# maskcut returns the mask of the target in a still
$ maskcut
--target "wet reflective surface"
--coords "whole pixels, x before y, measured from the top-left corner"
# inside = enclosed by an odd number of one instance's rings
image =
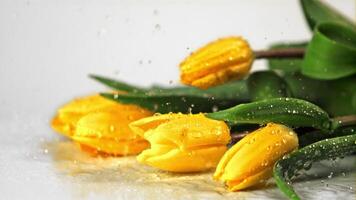
[[[78,146],[70,141],[52,132],[43,119],[30,119],[31,123],[27,125],[21,125],[5,120],[0,122],[2,128],[8,129],[8,134],[3,136],[1,143],[1,157],[0,169],[1,177],[0,181],[2,197],[20,199],[24,197],[46,199],[165,199],[169,198],[174,199],[285,199],[279,190],[271,182],[270,186],[242,192],[231,193],[226,191],[223,184],[216,182],[212,179],[212,172],[184,174],[169,173],[139,164],[133,156],[127,157],[93,156],[80,150]],[[304,172],[294,183],[296,191],[305,199],[356,199],[356,156],[332,161],[325,161],[315,164],[310,171]]]

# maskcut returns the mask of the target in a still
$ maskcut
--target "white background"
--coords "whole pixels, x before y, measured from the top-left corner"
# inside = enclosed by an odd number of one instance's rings
[[[54,134],[47,125],[57,107],[76,96],[104,90],[102,86],[87,78],[88,73],[106,75],[140,85],[149,85],[153,83],[168,85],[172,80],[174,85],[179,83],[178,63],[193,50],[210,41],[219,37],[238,35],[245,37],[254,49],[262,49],[276,41],[297,41],[309,39],[311,36],[297,0],[271,0],[267,1],[249,0],[197,0],[193,1],[183,0],[70,0],[0,0],[0,160],[0,189],[1,199],[19,198],[23,196],[28,199],[35,197],[68,197],[66,187],[55,178],[49,165],[50,158],[43,156],[43,163],[36,160],[37,153],[43,150],[39,147],[41,142],[51,140]],[[341,10],[355,20],[355,0],[328,0],[332,5]],[[255,62],[254,69],[263,69],[264,62]]]

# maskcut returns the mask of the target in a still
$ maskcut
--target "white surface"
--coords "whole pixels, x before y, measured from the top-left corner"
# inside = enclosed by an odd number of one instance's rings
[[[150,176],[156,176],[152,169],[138,167],[131,158],[88,159],[65,141],[57,141],[59,137],[48,127],[48,122],[58,106],[76,96],[105,89],[87,78],[87,73],[95,73],[112,76],[133,83],[144,85],[155,83],[168,84],[172,79],[174,84],[178,83],[178,63],[191,51],[211,40],[224,36],[241,35],[248,39],[254,49],[263,48],[275,41],[295,41],[307,39],[311,36],[303,17],[297,1],[273,0],[268,1],[200,0],[194,1],[160,0],[148,1],[126,0],[65,0],[61,1],[49,0],[0,0],[0,149],[0,199],[74,199],[81,198],[126,199],[133,197],[149,199],[173,195],[185,199],[188,192],[198,199],[241,198],[283,198],[278,191],[274,189],[236,194],[225,194],[221,185],[208,186],[214,182],[209,181],[210,174],[199,175],[196,179],[158,173],[165,181],[161,181],[157,178],[150,182],[135,179],[126,175],[137,170],[144,170]],[[344,199],[355,199],[355,177],[348,171],[345,176],[331,179],[328,187],[319,180],[315,182],[297,184],[297,188],[310,198],[322,199],[326,196],[332,199],[339,195],[344,195]],[[330,3],[354,18],[355,14],[355,2],[351,0],[330,1]],[[71,151],[80,158],[70,156],[58,158],[58,151]],[[172,180],[186,180],[177,186],[166,182],[173,176]],[[254,69],[263,67],[264,62],[255,62]],[[209,184],[196,188],[207,180]],[[348,165],[353,165],[354,161],[350,159]],[[129,167],[121,167],[126,163]],[[101,169],[104,164],[108,165]],[[163,191],[154,190],[159,188]]]

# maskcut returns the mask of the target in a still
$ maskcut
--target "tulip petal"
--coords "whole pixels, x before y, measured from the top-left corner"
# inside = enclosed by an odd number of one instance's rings
[[[182,83],[205,89],[235,79],[239,79],[246,75],[250,69],[253,61],[253,53],[248,44],[242,37],[227,37],[214,41],[199,49],[188,57],[180,64],[181,78]]]
[[[286,153],[294,149],[298,146],[298,139],[296,135],[293,130],[287,127],[282,125],[274,124],[271,123],[266,126],[255,131],[248,137],[241,140],[242,146],[240,150],[236,152],[224,169],[234,173],[225,173],[222,179],[232,180],[242,176],[246,176],[246,174],[253,174],[257,173],[267,167],[272,165],[282,156]]]
[[[66,104],[57,111],[60,113],[87,113],[89,112],[101,110],[107,107],[114,106],[116,105],[115,102],[106,99],[97,94],[89,96],[74,99],[74,100]]]
[[[56,132],[60,133],[65,136],[67,137],[71,137],[72,136],[74,132],[74,128],[73,124],[69,123],[64,123],[61,119],[59,115],[58,115],[54,117],[51,122],[51,126]]]
[[[265,180],[269,179],[271,176],[273,171],[273,167],[269,167],[265,169],[258,173],[248,177],[242,180],[234,181],[227,181],[226,184],[227,185],[229,190],[232,191],[236,191],[240,190],[253,186],[260,184],[263,184]]]
[[[166,114],[162,115],[160,114],[156,114],[153,116],[144,118],[133,122],[129,124],[130,127],[137,135],[144,136],[144,134],[147,130],[156,128],[158,126],[163,123],[167,122],[171,120],[177,119],[183,117],[183,114],[179,113],[168,113],[170,114]]]
[[[106,153],[114,155],[134,155],[139,153],[145,149],[149,148],[149,143],[145,140],[134,140],[130,141],[130,140],[117,141],[110,139],[91,137],[73,136],[72,139],[77,142],[81,144],[83,144],[97,150],[97,151]]]
[[[185,115],[185,117],[172,120],[162,124],[155,129],[155,136],[151,138],[146,138],[152,143],[167,144],[174,143],[178,148],[185,149],[193,148],[197,146],[205,145],[226,144],[230,141],[229,129],[225,122],[210,119],[201,114],[197,114],[193,115],[191,114],[189,115]]]
[[[228,68],[224,69],[220,69],[220,70],[202,77],[191,82],[191,86],[192,85],[196,87],[206,89],[206,88],[222,84],[228,81],[233,80],[238,80],[245,76],[248,74],[252,64],[252,58],[251,61],[237,65],[233,65]]]
[[[90,113],[84,116],[77,122],[75,136],[81,136],[94,137],[118,139],[122,140],[123,139],[127,140],[131,139],[135,139],[139,136],[134,133],[127,125],[132,121],[146,116],[142,113],[122,111],[124,112],[98,112]]]
[[[175,172],[192,172],[206,170],[215,167],[227,148],[226,145],[230,140],[229,129],[225,122],[209,119],[203,114],[168,114],[166,115],[154,116],[140,120],[130,124],[131,128],[142,135],[150,142],[151,148],[144,151],[137,157],[138,161],[160,169]]]
[[[149,147],[149,143],[139,136],[134,133],[129,127],[128,124],[136,120],[152,115],[150,111],[146,110],[135,105],[120,104],[106,99],[98,95],[93,95],[74,100],[60,108],[57,115],[53,119],[51,123],[53,129],[66,136],[69,137],[83,146],[95,149],[100,152],[118,155],[136,154]]]
[[[256,184],[271,176],[271,171],[275,162],[287,153],[291,152],[298,147],[298,138],[291,128],[279,124],[270,123],[265,126],[251,133],[241,140],[225,153],[225,154],[219,163],[214,174],[214,178],[227,182],[227,184],[231,190],[239,190]]]
[[[162,152],[161,149],[155,148],[149,149],[142,152],[138,157],[138,161],[145,163],[151,166],[156,167],[160,169],[175,172],[193,172],[206,170],[215,167],[219,161],[221,157],[225,152],[227,148],[225,145],[218,145],[200,149],[188,151],[182,151],[176,148],[170,148],[170,151],[166,151]]]

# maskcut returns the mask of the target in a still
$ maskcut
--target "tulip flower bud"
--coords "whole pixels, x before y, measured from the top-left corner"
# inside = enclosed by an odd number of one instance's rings
[[[204,89],[214,86],[219,85],[231,80],[240,79],[247,75],[250,69],[254,59],[253,53],[248,43],[242,37],[226,37],[212,42],[193,53],[180,64],[181,78],[182,83]]]
[[[128,124],[136,120],[153,115],[150,111],[146,110],[135,105],[130,105],[120,104],[106,99],[98,95],[94,95],[74,100],[61,108],[60,108],[57,114],[52,121],[52,126],[55,130],[79,143],[84,149],[116,155],[123,155],[136,154],[149,147],[149,143],[141,137],[133,133],[129,127]]]
[[[69,137],[73,135],[77,121],[83,116],[91,112],[95,112],[105,110],[105,109],[115,107],[116,103],[108,100],[104,98],[99,95],[91,95],[93,96],[88,96],[76,99],[68,103],[62,107],[58,110],[58,114],[53,118],[51,125],[53,129],[62,134]]]
[[[71,138],[75,141],[79,143],[87,146],[97,150],[97,151],[115,155],[125,155],[138,154],[143,150],[149,147],[149,143],[141,137],[133,133],[128,126],[129,123],[136,119],[139,119],[143,117],[142,113],[133,111],[124,111],[122,112],[98,112],[90,113],[82,117],[77,123],[75,132]]]
[[[263,183],[266,180],[271,177],[274,164],[286,154],[292,151],[298,147],[298,138],[291,128],[278,124],[270,123],[265,126],[251,133],[237,143],[224,154],[218,165],[214,174],[214,178],[225,182],[229,189],[229,190],[234,191],[240,190]]]
[[[229,129],[225,122],[210,119],[201,114],[166,114],[149,117],[139,120],[130,124],[130,126],[134,132],[142,136],[151,143],[150,149],[144,150],[141,154],[137,156],[137,160],[142,163],[167,171],[178,172],[192,172],[201,171],[216,167],[220,159],[227,149],[226,145],[230,140]]]
[[[69,137],[73,135],[77,121],[82,117],[89,113],[97,112],[102,111],[123,111],[136,110],[137,112],[141,112],[145,114],[144,117],[152,115],[152,113],[135,105],[120,104],[116,102],[106,99],[96,94],[97,95],[85,96],[87,97],[78,98],[66,104],[58,110],[57,114],[52,120],[51,125],[53,129],[62,134]]]

